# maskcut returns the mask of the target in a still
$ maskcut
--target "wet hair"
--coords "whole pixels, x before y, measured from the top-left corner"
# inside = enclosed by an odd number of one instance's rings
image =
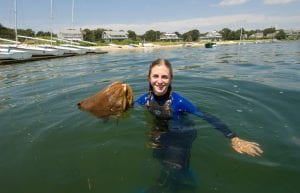
[[[150,75],[153,67],[163,65],[165,65],[169,70],[171,78],[172,81],[173,77],[173,72],[171,63],[166,59],[158,58],[160,59],[157,59],[150,64],[148,74],[148,78],[150,81]],[[149,94],[148,94],[146,106],[149,106],[149,102],[153,92],[153,88],[150,82],[149,83]],[[172,92],[172,88],[171,83],[168,88],[167,94],[168,92],[169,94],[169,98],[170,102],[172,102],[171,98]]]
[[[148,73],[148,77],[150,80],[150,75],[153,67],[157,66],[164,65],[169,69],[171,77],[171,81],[173,78],[173,72],[171,63],[166,59],[162,59],[161,58],[157,59],[150,64]]]

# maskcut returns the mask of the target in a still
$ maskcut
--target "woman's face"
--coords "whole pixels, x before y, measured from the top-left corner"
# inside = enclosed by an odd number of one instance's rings
[[[169,68],[164,65],[154,65],[156,66],[152,67],[151,72],[149,77],[149,81],[153,88],[153,91],[156,96],[161,96],[165,94],[168,90],[168,88],[171,83],[171,76]]]

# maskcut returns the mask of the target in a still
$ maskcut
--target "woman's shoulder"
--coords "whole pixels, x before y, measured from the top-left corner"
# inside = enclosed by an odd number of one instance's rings
[[[191,112],[189,113],[194,113],[198,111],[197,107],[191,102],[186,98],[182,96],[182,95],[177,92],[172,92],[172,95],[173,105],[178,108],[182,111]]]
[[[172,94],[172,95],[173,100],[184,101],[182,100],[187,101],[189,100],[184,97],[184,96],[177,92],[173,91]]]
[[[141,105],[143,105],[147,102],[149,93],[145,93],[141,95],[135,100],[135,103],[137,103]]]

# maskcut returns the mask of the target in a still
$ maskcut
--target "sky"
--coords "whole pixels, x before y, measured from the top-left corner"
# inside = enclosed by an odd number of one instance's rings
[[[100,28],[116,30],[131,30],[140,35],[144,34],[147,30],[152,30],[170,33],[176,32],[183,33],[196,29],[203,33],[215,30],[219,31],[225,28],[235,30],[242,27],[247,30],[263,29],[271,27],[278,29],[288,29],[300,30],[300,0],[104,0],[74,0],[74,9],[72,9],[72,4],[73,0],[53,0],[52,18],[51,15],[51,0],[17,0],[17,24],[18,28],[27,29],[31,29],[36,32],[41,31],[51,31],[52,28],[55,34],[64,29],[69,28],[95,29]],[[0,23],[7,27],[13,28],[15,23],[14,12],[14,0],[0,0]]]

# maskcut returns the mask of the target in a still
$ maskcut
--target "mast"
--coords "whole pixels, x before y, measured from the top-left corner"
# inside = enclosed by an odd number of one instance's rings
[[[239,44],[241,44],[242,38],[242,28],[241,26],[240,33],[240,40]]]
[[[71,27],[71,34],[72,32],[72,31],[74,28],[74,12],[75,0],[72,0],[72,14]],[[72,34],[72,38],[71,42],[73,42],[74,37],[73,36]]]
[[[75,7],[74,3],[75,5],[75,0],[73,0],[72,3],[72,26],[73,28],[74,20],[74,5]]]
[[[51,42],[51,46],[52,46],[53,32],[53,0],[51,0],[50,3],[51,3],[50,8],[50,32]]]
[[[14,25],[15,29],[15,36],[16,46],[18,41],[17,26],[17,0],[14,0],[14,12],[15,26]]]

